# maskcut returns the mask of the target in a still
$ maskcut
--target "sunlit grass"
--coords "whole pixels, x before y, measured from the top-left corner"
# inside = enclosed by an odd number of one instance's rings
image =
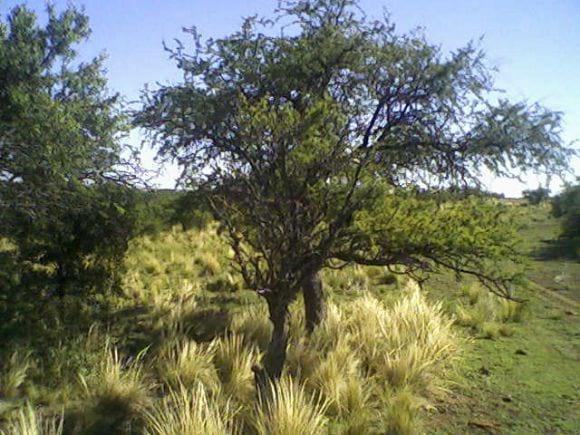
[[[156,386],[147,376],[142,363],[142,353],[134,359],[123,359],[115,347],[107,345],[101,361],[89,377],[80,376],[80,381],[84,391],[85,398],[83,406],[88,426],[104,431],[112,431],[125,424],[129,424],[132,420],[139,416],[142,411],[151,405],[151,390]]]
[[[202,384],[198,384],[190,390],[183,386],[170,390],[166,396],[156,403],[154,407],[144,412],[144,416],[146,424],[146,433],[158,435],[223,435],[239,433],[234,421],[237,410],[229,401],[215,401]]]
[[[191,340],[175,340],[166,345],[159,354],[156,365],[160,378],[165,380],[171,387],[176,388],[182,385],[188,388],[192,388],[199,383],[203,384],[205,388],[211,391],[218,391],[220,387],[217,373],[213,361],[215,350],[215,343],[204,345]]]
[[[527,315],[528,309],[526,304],[501,298],[491,293],[476,283],[462,287],[462,293],[466,300],[456,302],[454,308],[454,312],[457,324],[470,328],[477,334],[483,338],[489,338],[493,339],[503,336],[512,336],[515,332],[515,328],[514,323],[519,323],[523,321]]]
[[[243,402],[251,401],[255,396],[254,377],[252,370],[252,366],[256,363],[259,357],[256,351],[245,344],[243,337],[237,334],[232,334],[217,340],[215,344],[214,363],[225,394]]]
[[[30,403],[26,403],[23,407],[20,408],[4,427],[0,427],[0,435],[61,435],[63,432],[63,420],[61,415],[48,416],[42,415],[40,411],[34,409]]]
[[[65,427],[80,433],[113,433],[117,431],[159,434],[243,433],[278,434],[322,433],[363,434],[380,427],[404,429],[417,424],[418,398],[428,395],[446,377],[445,368],[452,359],[458,345],[457,337],[450,331],[451,320],[444,315],[439,304],[432,304],[412,282],[401,293],[386,295],[374,285],[387,285],[386,269],[354,267],[324,273],[325,286],[333,296],[328,302],[324,322],[310,335],[305,334],[304,305],[300,297],[290,308],[289,333],[290,340],[283,380],[258,401],[252,366],[259,362],[269,342],[272,328],[265,305],[253,292],[241,291],[239,283],[227,266],[231,254],[214,229],[204,231],[171,231],[134,240],[127,259],[128,271],[124,279],[123,295],[111,295],[107,301],[115,314],[115,320],[76,341],[69,340],[52,348],[50,362],[45,368],[63,383],[53,393],[46,386],[34,391],[34,400],[66,406]],[[3,363],[3,397],[18,397],[31,370],[31,359],[19,353],[13,364]],[[64,328],[63,324],[47,319],[48,328]],[[401,392],[407,392],[414,398],[410,406]],[[404,280],[396,278],[396,288],[404,288]],[[146,345],[148,352],[138,353]]]
[[[326,421],[324,414],[327,407],[327,403],[308,395],[304,388],[289,377],[284,377],[277,383],[271,385],[266,397],[262,397],[256,411],[254,423],[257,433],[261,435],[294,435],[323,434]]]

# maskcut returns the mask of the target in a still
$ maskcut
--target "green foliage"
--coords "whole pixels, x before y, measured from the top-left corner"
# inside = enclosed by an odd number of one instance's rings
[[[20,285],[9,297],[13,304],[20,293],[38,294],[55,290],[62,295],[71,290],[79,292],[107,280],[114,282],[116,269],[131,237],[135,220],[133,191],[127,185],[134,177],[128,164],[121,157],[120,135],[125,129],[126,123],[119,110],[118,97],[107,93],[102,56],[84,63],[77,63],[75,45],[87,38],[90,33],[87,16],[71,6],[59,14],[52,5],[47,8],[48,22],[45,26],[38,25],[36,15],[23,5],[14,8],[0,24],[0,219],[2,223],[0,235],[12,241],[18,249],[14,251]]]
[[[136,359],[132,361],[123,359],[116,348],[113,348],[107,344],[98,365],[87,377],[80,375],[80,381],[84,390],[85,423],[89,428],[89,433],[102,433],[115,431],[139,417],[140,413],[149,406],[151,402],[150,391],[154,385],[146,382],[143,368],[141,364],[142,354],[138,355]]]
[[[530,205],[537,205],[543,202],[548,200],[550,196],[550,191],[548,188],[544,188],[540,186],[536,189],[530,190],[524,190],[521,195],[527,200]]]
[[[527,314],[528,308],[526,304],[500,298],[484,290],[480,285],[474,284],[462,288],[463,298],[455,304],[453,309],[457,324],[471,328],[474,333],[483,338],[493,339],[503,336],[511,336],[515,332],[513,324],[522,322]]]
[[[490,290],[506,295],[512,294],[510,284],[522,277],[520,264],[523,260],[516,248],[518,240],[513,222],[513,213],[509,206],[485,197],[471,196],[466,198],[441,200],[437,195],[428,195],[408,188],[380,196],[366,209],[355,214],[350,240],[345,248],[339,247],[335,254],[338,258],[363,264],[378,265],[385,263],[381,259],[390,259],[391,264],[404,257],[407,266],[425,270],[450,269],[454,271],[474,275]],[[501,269],[495,266],[500,262],[504,263]]]
[[[572,252],[576,257],[580,257],[580,252],[577,247],[580,246],[580,184],[567,186],[562,193],[553,198],[552,203],[552,212],[555,217],[561,218],[561,240],[566,243]]]
[[[510,175],[515,168],[554,171],[566,166],[571,151],[563,145],[559,135],[560,115],[537,105],[495,99],[493,82],[482,52],[470,44],[447,55],[421,33],[398,34],[388,20],[369,21],[351,0],[313,0],[306,2],[289,0],[281,2],[272,20],[248,17],[239,31],[222,38],[203,40],[195,28],[186,30],[196,43],[190,52],[182,42],[169,51],[184,74],[185,82],[143,93],[143,109],[135,121],[147,130],[161,157],[174,159],[184,167],[182,184],[201,189],[228,236],[248,288],[263,289],[270,306],[290,303],[305,281],[335,258],[364,264],[401,265],[410,273],[442,267],[477,275],[492,289],[507,295],[509,276],[489,276],[481,267],[488,256],[494,262],[509,250],[509,243],[487,231],[504,229],[492,223],[497,213],[488,205],[476,206],[469,196],[464,207],[457,202],[468,195],[450,195],[448,203],[414,208],[420,202],[406,193],[410,186],[420,186],[427,191],[473,189],[480,169],[486,168],[496,175]],[[381,233],[368,234],[362,216],[391,223],[391,212],[397,214],[394,224],[381,226]],[[293,22],[293,32],[272,32],[272,27]],[[399,204],[413,225],[398,217]],[[391,250],[379,250],[381,237],[384,245],[394,241]],[[397,203],[395,208],[380,209],[384,202]]]

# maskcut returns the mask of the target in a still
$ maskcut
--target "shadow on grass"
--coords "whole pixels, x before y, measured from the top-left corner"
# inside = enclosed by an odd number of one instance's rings
[[[559,237],[558,239],[542,240],[542,246],[532,252],[532,256],[534,259],[542,261],[559,260],[580,261],[579,253],[579,247],[576,241]]]

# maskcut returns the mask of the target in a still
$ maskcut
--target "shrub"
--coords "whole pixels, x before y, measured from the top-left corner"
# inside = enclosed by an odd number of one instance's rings
[[[538,187],[537,189],[529,190],[524,190],[521,195],[527,200],[529,205],[537,205],[544,201],[549,199],[550,190],[546,188]]]
[[[580,223],[580,184],[566,186],[568,187],[552,200],[552,212],[555,217],[561,217],[561,232],[560,237],[565,246],[561,246],[576,257],[580,257]]]
[[[118,269],[135,225],[135,181],[138,177],[131,150],[125,147],[121,139],[128,126],[117,95],[111,94],[107,88],[102,55],[83,63],[77,57],[76,45],[90,35],[88,17],[72,5],[59,14],[54,7],[47,7],[47,19],[38,20],[36,14],[26,6],[15,6],[0,24],[0,68],[2,72],[2,91],[0,95],[0,142],[3,146],[0,167],[0,235],[8,238],[18,246],[18,260],[24,274],[32,274],[41,289],[55,292],[62,296],[69,291],[80,292],[88,289],[101,291],[117,283]],[[30,264],[53,266],[53,273],[34,273]],[[17,289],[21,292],[29,291],[27,296],[34,301],[39,295],[29,285],[23,285]]]

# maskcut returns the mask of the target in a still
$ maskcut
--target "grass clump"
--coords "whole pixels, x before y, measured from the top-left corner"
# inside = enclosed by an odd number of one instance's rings
[[[15,350],[10,356],[5,363],[2,371],[0,374],[0,399],[13,399],[19,396],[22,387],[25,383],[30,366],[30,353],[20,353]]]
[[[161,351],[157,361],[157,367],[161,378],[165,380],[171,387],[176,388],[182,385],[190,389],[198,383],[202,384],[211,391],[217,391],[219,388],[219,381],[216,370],[213,364],[213,360],[215,349],[214,342],[208,345],[204,345],[191,340],[183,339],[173,341]]]
[[[445,316],[440,303],[429,304],[418,288],[412,287],[406,290],[404,295],[390,308],[371,296],[367,296],[355,302],[349,307],[348,326],[358,347],[363,367],[379,379],[385,380],[393,387],[413,386],[421,390],[428,390],[437,378],[436,374],[455,354],[457,347],[457,338],[452,329],[452,321]]]
[[[527,304],[501,298],[491,293],[476,283],[462,289],[463,299],[457,302],[454,308],[454,312],[457,324],[470,328],[475,334],[482,338],[493,339],[504,336],[512,336],[515,332],[514,323],[521,323],[525,318],[527,314]]]
[[[130,426],[133,421],[139,417],[142,411],[151,405],[151,391],[155,385],[146,377],[141,361],[142,353],[132,360],[121,358],[116,348],[106,345],[102,360],[92,375],[88,377],[80,376],[81,384],[84,390],[85,400],[83,407],[87,410],[82,414],[85,421],[84,425],[89,428],[89,432],[100,433],[112,432],[121,427]]]
[[[254,423],[255,430],[260,435],[292,435],[323,434],[326,422],[324,414],[328,406],[326,402],[308,395],[303,387],[290,377],[286,376],[280,379],[278,383],[270,385],[267,398],[261,396],[256,412]]]
[[[199,383],[192,389],[181,386],[176,389],[171,389],[167,395],[155,404],[151,409],[144,412],[144,416],[146,427],[146,433],[154,435],[223,435],[239,433],[238,429],[233,423],[237,410],[232,406],[230,401],[220,402],[214,400],[204,385]]]
[[[403,390],[398,392],[390,399],[382,432],[388,435],[416,435],[419,431],[418,415],[417,411],[420,405],[417,399],[412,393],[407,390]]]
[[[5,427],[0,428],[0,435],[61,435],[63,432],[63,420],[62,416],[48,416],[44,415],[39,411],[34,409],[32,405],[27,402],[26,405],[18,409],[15,416],[9,420]]]
[[[364,386],[359,371],[359,361],[352,353],[350,347],[346,345],[346,342],[342,342],[334,349],[325,355],[320,357],[317,367],[309,378],[307,378],[307,382],[315,387],[316,391],[327,401],[328,405],[327,409],[329,414],[335,416],[345,416],[355,412],[361,411],[365,406],[367,397],[363,391]]]
[[[237,334],[232,334],[217,340],[215,343],[214,364],[225,395],[230,396],[241,402],[251,401],[255,394],[254,381],[252,366],[259,357],[256,351],[252,348],[245,344],[243,337]]]
[[[265,350],[269,342],[272,329],[272,325],[268,318],[268,312],[267,307],[263,304],[255,304],[247,307],[233,317],[230,326],[231,331],[243,337],[251,344],[257,345],[260,350]]]

